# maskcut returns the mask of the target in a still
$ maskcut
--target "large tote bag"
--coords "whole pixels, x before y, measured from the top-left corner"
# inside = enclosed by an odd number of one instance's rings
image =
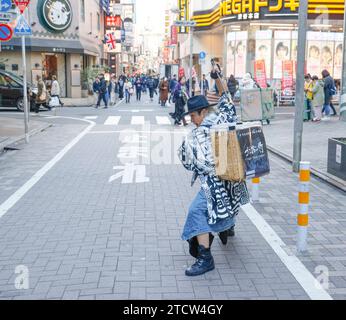
[[[246,178],[256,178],[264,176],[270,173],[270,168],[268,152],[264,134],[263,131],[262,126],[258,125],[259,126],[252,126],[248,128],[238,129],[237,132],[238,140],[240,148],[244,163],[245,173]]]

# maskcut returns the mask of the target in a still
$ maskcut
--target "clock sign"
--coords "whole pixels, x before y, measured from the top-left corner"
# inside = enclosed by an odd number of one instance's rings
[[[72,21],[73,14],[71,5],[69,0],[42,0],[38,4],[38,9],[39,17],[41,22],[48,30],[59,33],[65,31],[70,25]]]

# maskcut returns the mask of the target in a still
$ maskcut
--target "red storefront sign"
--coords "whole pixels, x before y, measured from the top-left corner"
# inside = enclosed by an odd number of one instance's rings
[[[180,67],[179,70],[178,74],[180,79],[182,77],[185,76],[185,71],[183,67]]]
[[[30,2],[30,0],[14,0],[15,5],[19,8],[21,14],[23,14],[23,13],[29,4]]]
[[[254,70],[256,83],[257,82],[261,88],[267,88],[266,68],[265,60],[256,60],[255,63]]]
[[[288,61],[283,61],[282,66],[283,70],[282,75],[282,90],[285,91],[293,90],[294,80],[293,76],[294,68],[294,62],[291,60],[286,60]]]
[[[173,45],[177,45],[178,41],[178,28],[175,26],[171,26],[171,39],[170,44]]]
[[[121,29],[122,25],[122,21],[121,16],[106,16],[105,23],[106,28],[116,28]]]

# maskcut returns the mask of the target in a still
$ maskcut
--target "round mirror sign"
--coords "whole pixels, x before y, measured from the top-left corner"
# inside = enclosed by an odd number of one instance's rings
[[[70,25],[72,21],[72,8],[69,0],[41,0],[38,5],[39,16],[43,25],[48,29],[54,32],[62,32],[66,30]]]

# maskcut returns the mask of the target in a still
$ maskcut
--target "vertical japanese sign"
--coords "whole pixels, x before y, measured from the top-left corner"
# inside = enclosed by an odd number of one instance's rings
[[[254,67],[255,79],[261,88],[267,88],[266,66],[266,64],[265,60],[257,60],[253,63],[255,64]]]
[[[283,61],[282,68],[282,90],[285,91],[293,90],[293,67],[294,65],[292,60],[287,60],[289,61]]]
[[[171,39],[170,44],[173,45],[177,45],[178,39],[178,31],[176,26],[171,26]]]

